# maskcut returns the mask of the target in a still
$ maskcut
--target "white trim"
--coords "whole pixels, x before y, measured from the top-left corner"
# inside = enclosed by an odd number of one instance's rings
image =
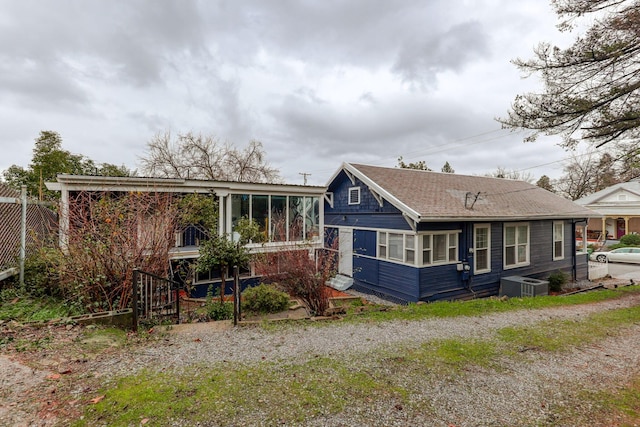
[[[473,271],[474,275],[479,274],[485,274],[491,272],[491,223],[482,223],[480,224],[474,224],[473,231],[473,246],[474,254]],[[478,249],[476,245],[476,231],[479,229],[487,229],[487,248],[481,248],[481,250],[487,250],[487,268],[478,269],[477,264],[477,257]]]
[[[432,230],[418,233],[417,236],[419,241],[418,245],[419,251],[419,261],[417,264],[421,267],[428,267],[459,263],[460,238],[459,237],[462,231],[458,229],[454,229],[450,230]],[[445,236],[446,242],[446,260],[433,262],[433,256],[434,249],[433,242],[433,236]],[[424,236],[431,236],[430,241],[430,263],[424,263]],[[451,246],[449,235],[456,234],[456,239],[455,246]],[[450,259],[449,254],[450,249],[455,248],[455,259]]]
[[[554,221],[552,228],[552,253],[554,261],[562,260],[566,257],[564,255],[565,251],[564,247],[565,241],[565,234],[564,236],[565,229],[565,225],[564,221]],[[561,225],[561,238],[559,241],[561,243],[560,250],[560,256],[556,255],[556,250],[555,246],[558,241],[556,240],[556,225]]]
[[[531,228],[529,222],[510,222],[503,224],[503,237],[502,241],[503,253],[503,269],[505,270],[523,267],[530,265],[530,251],[531,245],[530,234]],[[515,240],[514,245],[509,245],[514,247],[515,253],[514,251],[515,263],[513,264],[507,265],[506,260],[507,259],[506,252],[507,247],[506,244],[506,231],[507,227],[515,227]],[[518,262],[518,227],[525,226],[527,227],[527,235],[525,255],[526,260],[522,262]]]
[[[324,195],[324,199],[329,205],[332,209],[334,206],[334,193],[332,192],[326,192]]]
[[[382,196],[375,191],[371,189],[369,189],[369,190],[378,203],[380,207],[383,207],[383,200]]]
[[[357,187],[349,187],[347,195],[348,197],[348,205],[360,205],[361,201],[361,190],[360,186],[355,186]],[[357,195],[357,201],[352,201],[352,194]]]

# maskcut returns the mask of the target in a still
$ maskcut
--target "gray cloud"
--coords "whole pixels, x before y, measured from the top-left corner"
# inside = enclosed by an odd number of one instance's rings
[[[467,64],[481,58],[485,58],[488,54],[488,47],[487,36],[482,25],[478,22],[473,21],[456,25],[443,32],[423,41],[415,40],[407,40],[403,46],[392,69],[400,75],[404,81],[421,84],[429,85],[433,84],[438,73],[448,70],[459,71]]]
[[[0,171],[13,163],[27,165],[34,137],[43,129],[59,130],[68,149],[103,162],[133,165],[145,142],[157,131],[210,133],[239,145],[256,138],[264,143],[269,158],[289,179],[299,179],[300,169],[313,173],[313,181],[322,183],[343,160],[393,165],[399,154],[439,166],[446,157],[459,173],[485,163],[490,170],[509,149],[494,144],[472,145],[461,153],[452,142],[498,128],[492,117],[503,115],[514,95],[524,86],[508,60],[531,51],[533,43],[553,31],[554,19],[548,6],[536,0],[498,1],[479,5],[469,2],[394,0],[331,0],[316,2],[247,0],[241,1],[59,0],[55,2],[0,0],[0,97],[0,121],[9,124],[0,147],[13,155],[0,158]],[[513,151],[522,150],[520,143],[513,144]],[[517,135],[505,139],[518,142]]]

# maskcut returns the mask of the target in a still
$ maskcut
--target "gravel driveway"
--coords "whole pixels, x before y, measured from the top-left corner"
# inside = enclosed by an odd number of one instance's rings
[[[525,355],[525,363],[507,364],[499,373],[492,369],[471,368],[461,376],[426,380],[413,377],[401,378],[419,391],[410,398],[429,403],[431,409],[423,413],[400,410],[395,402],[373,402],[365,407],[350,407],[342,413],[308,420],[303,425],[328,426],[373,425],[378,426],[433,426],[582,425],[590,420],[577,418],[570,423],[556,424],[554,409],[577,402],[571,385],[579,385],[581,390],[611,387],[639,374],[640,342],[640,325],[635,325],[623,334],[573,351],[552,355],[535,352]],[[82,362],[87,371],[91,371],[104,382],[122,375],[129,375],[142,369],[177,370],[190,365],[221,361],[302,363],[318,356],[324,356],[348,360],[364,353],[386,348],[418,346],[431,340],[456,337],[491,338],[497,329],[512,326],[520,326],[552,319],[577,319],[596,312],[640,305],[640,295],[631,294],[620,299],[585,305],[446,319],[378,322],[357,324],[336,322],[318,327],[298,326],[269,331],[252,327],[233,328],[226,323],[178,325],[162,340],[146,345],[110,352],[108,356]],[[55,416],[42,420],[42,413],[24,406],[25,396],[46,385],[46,375],[61,365],[39,365],[35,357],[28,360],[29,369],[8,359],[20,359],[19,353],[0,357],[0,371],[17,373],[3,376],[0,398],[0,425],[52,425],[57,420]],[[250,425],[262,425],[258,413]],[[59,363],[72,363],[67,358]]]

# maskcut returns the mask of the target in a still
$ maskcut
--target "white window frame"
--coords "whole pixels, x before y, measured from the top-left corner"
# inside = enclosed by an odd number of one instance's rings
[[[377,230],[377,258],[389,261],[389,262],[400,263],[412,266],[416,266],[416,259],[415,255],[417,251],[416,243],[417,243],[416,235],[411,233],[403,232],[399,230]],[[390,235],[402,236],[402,243],[398,252],[402,258],[392,258],[390,255],[390,243],[389,245]],[[409,261],[410,254],[413,254],[413,261]],[[411,247],[410,243],[414,243]]]
[[[418,235],[419,249],[419,265],[425,267],[450,264],[459,262],[459,236],[462,230],[444,230],[425,233],[421,233]],[[434,236],[445,236],[445,260],[435,261],[434,263],[434,254],[435,248],[433,242]],[[425,237],[428,237],[429,245],[428,249],[424,244]],[[427,250],[429,254],[428,260],[426,263],[424,257]],[[449,256],[453,253],[453,257]]]
[[[530,224],[527,222],[519,222],[517,223],[505,223],[503,227],[503,268],[506,270],[530,265],[530,248],[531,244],[530,237]],[[514,238],[515,240],[513,245],[507,245],[506,235],[507,233],[507,228],[511,228],[512,226],[515,230]],[[514,264],[507,264],[507,248],[509,248],[514,246]],[[526,227],[526,243],[520,243],[521,234],[519,231],[521,227]],[[525,261],[518,261],[519,247],[524,247],[525,251]]]
[[[552,236],[553,244],[552,248],[553,254],[553,261],[564,259],[564,221],[554,221],[553,223]],[[560,225],[560,236],[556,236],[556,227]],[[560,253],[558,254],[556,250],[556,245],[560,242]]]
[[[491,224],[474,224],[473,242],[474,254],[474,274],[481,274],[491,272]],[[487,230],[487,238],[486,247],[479,248],[477,245],[477,230]],[[477,261],[478,258],[477,255],[479,251],[487,251],[487,264],[486,268],[478,268]]]
[[[350,187],[348,190],[348,205],[359,205],[361,201],[361,189],[358,185],[358,187]],[[355,195],[354,199],[351,195]]]

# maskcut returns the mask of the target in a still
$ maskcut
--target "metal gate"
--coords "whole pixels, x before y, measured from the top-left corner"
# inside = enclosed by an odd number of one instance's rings
[[[179,299],[180,284],[169,279],[158,276],[138,269],[133,269],[133,326],[136,330],[140,321],[159,321],[170,320],[175,323],[179,323],[180,310]]]

